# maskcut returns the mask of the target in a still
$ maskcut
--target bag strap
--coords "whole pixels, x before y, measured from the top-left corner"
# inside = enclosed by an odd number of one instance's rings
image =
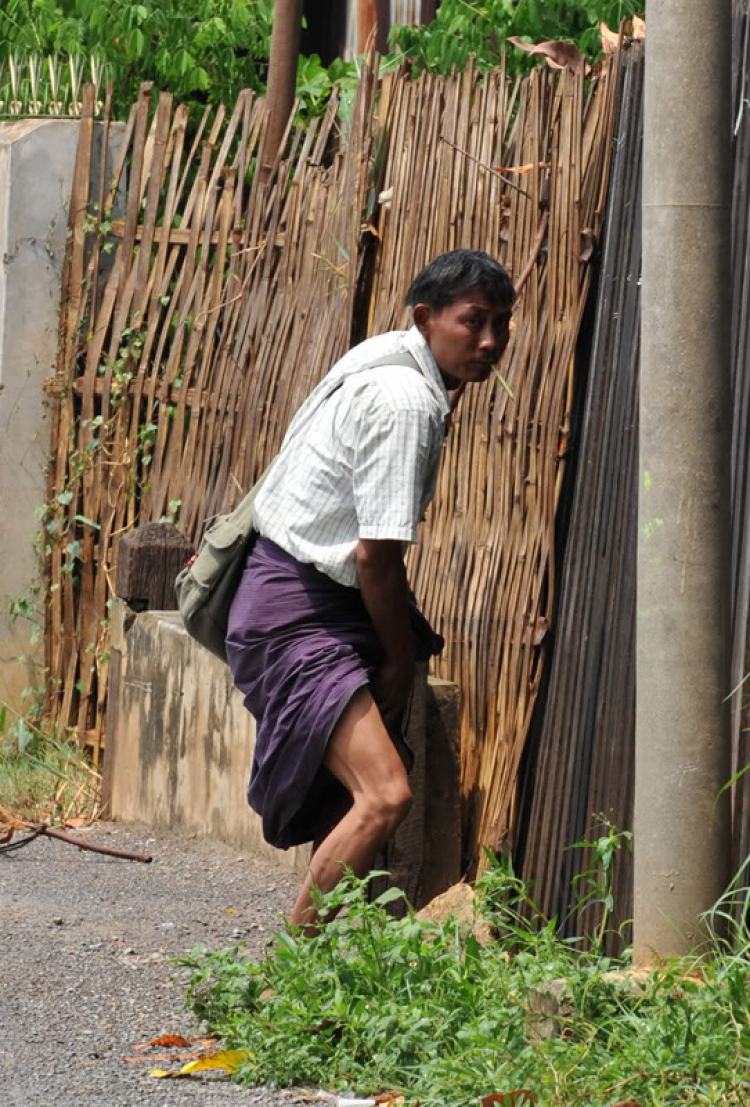
[[[401,350],[394,353],[382,356],[362,366],[361,371],[365,371],[383,366],[388,366],[409,368],[421,373],[423,373],[416,359],[409,352]],[[292,439],[297,440],[307,429],[312,419],[319,411],[323,403],[331,397],[344,383],[343,378],[337,386],[322,399],[320,404],[310,411],[305,421],[298,426]],[[282,455],[281,448],[271,461],[247,495],[248,496],[257,494]],[[288,444],[291,439],[286,439],[284,445]]]
[[[421,374],[422,370],[414,357],[406,351],[398,351],[392,354],[384,355],[367,363],[358,371],[363,372],[383,366],[403,367],[413,369]],[[307,429],[313,418],[317,415],[321,408],[344,384],[344,377],[325,396],[321,396],[319,403],[307,413],[305,420],[296,427],[296,431],[291,439],[287,439],[284,444],[292,440],[297,440]],[[281,450],[276,456],[280,456]]]
[[[411,354],[406,351],[399,351],[395,354],[385,355],[368,363],[363,367],[363,371],[383,366],[404,367],[411,368],[421,373],[421,369],[415,358]]]

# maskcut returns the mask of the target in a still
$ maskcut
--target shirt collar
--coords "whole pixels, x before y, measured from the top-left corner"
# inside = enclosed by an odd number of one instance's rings
[[[441,404],[443,416],[447,416],[450,412],[450,404],[449,395],[436,361],[425,339],[416,326],[412,326],[405,334],[404,343],[408,351],[414,356],[423,372],[424,377],[431,386]]]

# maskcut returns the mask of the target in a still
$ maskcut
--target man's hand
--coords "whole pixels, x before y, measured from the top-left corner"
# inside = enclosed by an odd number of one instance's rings
[[[414,678],[414,662],[412,657],[411,664],[386,661],[378,671],[374,687],[374,696],[387,730],[398,730],[411,691]]]
[[[374,688],[375,699],[387,728],[397,730],[413,684],[415,663],[413,637],[409,616],[409,592],[400,541],[362,539],[358,543],[356,555],[357,574],[364,602],[371,617],[385,654],[385,659],[378,672]]]

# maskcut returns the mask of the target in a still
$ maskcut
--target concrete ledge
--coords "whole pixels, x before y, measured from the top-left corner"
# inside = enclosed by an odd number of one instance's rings
[[[114,600],[104,778],[105,801],[111,818],[211,836],[302,873],[309,865],[309,846],[279,852],[263,840],[260,820],[247,804],[246,789],[255,743],[255,724],[231,680],[229,668],[188,637],[176,612],[149,612],[136,615],[122,600]],[[386,853],[387,866],[416,907],[460,880],[460,832],[458,691],[451,683],[418,681],[407,737],[416,757],[412,782],[415,798],[411,814]]]
[[[255,723],[232,684],[228,667],[207,653],[187,635],[177,612],[148,612],[136,615],[119,599],[113,605],[112,646],[104,785],[105,799],[111,818],[211,836],[301,872],[307,868],[309,849],[277,851],[263,841],[260,820],[246,803],[246,788],[255,742]]]

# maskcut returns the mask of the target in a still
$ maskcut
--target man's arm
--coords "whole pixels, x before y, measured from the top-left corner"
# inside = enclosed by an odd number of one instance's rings
[[[415,662],[413,637],[409,616],[409,591],[400,541],[360,539],[356,549],[356,567],[361,594],[385,654],[385,660],[379,669],[375,687],[375,698],[386,726],[396,726],[405,708],[413,682]]]

